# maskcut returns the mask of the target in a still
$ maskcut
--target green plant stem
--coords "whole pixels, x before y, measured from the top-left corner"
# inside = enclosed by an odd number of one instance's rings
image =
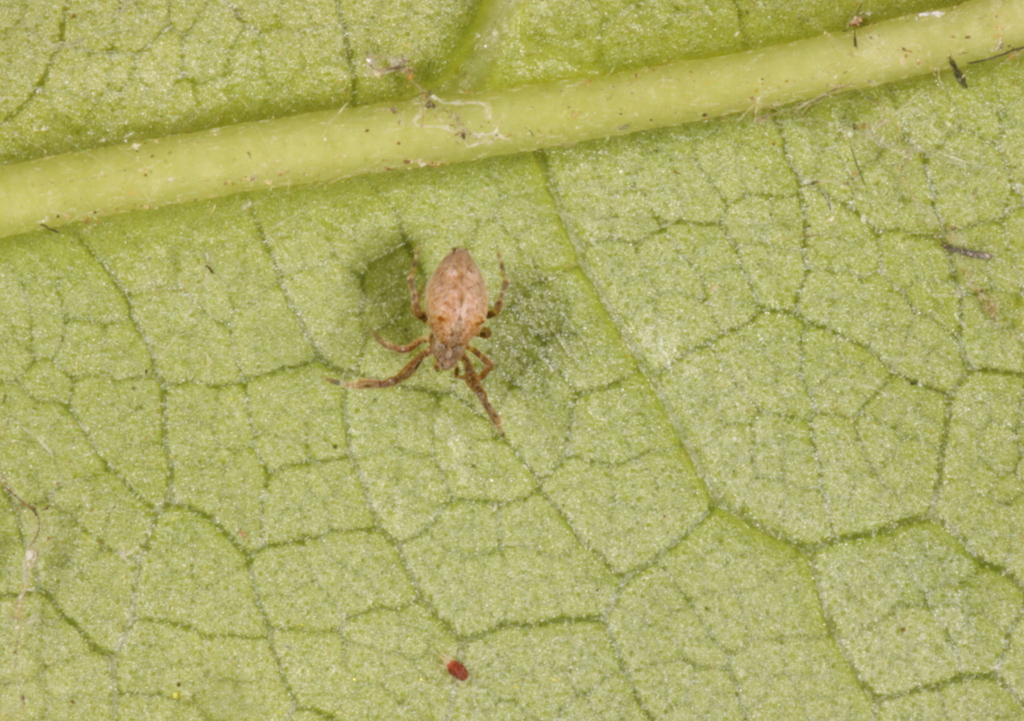
[[[909,16],[859,28],[856,48],[850,31],[717,58],[687,61],[646,69],[481,94],[439,97],[424,95],[398,102],[319,112],[71,153],[0,168],[0,237],[109,215],[251,191],[330,181],[365,173],[448,164],[581,142],[744,112],[758,113],[775,106],[813,99],[826,93],[873,86],[949,69],[950,56],[962,66],[1024,43],[1024,0],[974,0],[948,10]]]

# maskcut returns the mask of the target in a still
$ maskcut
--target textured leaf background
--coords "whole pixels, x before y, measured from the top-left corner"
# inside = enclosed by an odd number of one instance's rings
[[[0,457],[5,503],[0,514],[0,719],[1024,719],[1024,301],[1024,95],[1020,62],[1013,56],[967,67],[968,90],[948,72],[801,105],[529,154],[168,207],[0,239]],[[6,163],[246,121],[412,96],[421,88],[475,90],[594,75],[842,32],[858,11],[870,22],[936,8],[923,2],[839,3],[345,1],[261,3],[0,2],[0,155]],[[485,383],[508,433],[501,439],[464,383],[426,367],[398,389],[350,392],[323,379],[388,376],[404,361],[373,343],[371,330],[402,343],[422,332],[409,313],[404,277],[417,244],[429,272],[454,244],[469,247],[494,288],[500,249],[513,280],[507,305],[483,347],[500,365]],[[446,674],[439,653],[461,658],[472,676],[462,683]],[[944,244],[991,254],[985,259],[948,251]]]

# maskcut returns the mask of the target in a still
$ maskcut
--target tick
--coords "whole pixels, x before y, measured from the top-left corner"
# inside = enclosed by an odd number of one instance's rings
[[[427,284],[425,294],[426,312],[421,306],[416,281],[419,253],[417,247],[407,279],[413,316],[427,324],[429,332],[406,345],[397,345],[383,339],[374,331],[373,336],[385,348],[400,353],[409,353],[425,343],[429,346],[420,351],[395,375],[384,380],[366,379],[346,383],[349,388],[384,388],[396,385],[411,377],[426,358],[433,354],[435,370],[441,371],[454,369],[454,375],[463,379],[478,398],[499,433],[503,434],[501,418],[491,404],[481,382],[496,367],[492,359],[470,344],[475,337],[490,338],[490,331],[483,323],[501,313],[505,293],[510,284],[500,252],[498,258],[503,282],[494,308],[488,308],[488,296],[483,276],[468,251],[463,248],[453,248],[439,265]],[[483,363],[483,369],[477,372],[470,359],[470,353]]]

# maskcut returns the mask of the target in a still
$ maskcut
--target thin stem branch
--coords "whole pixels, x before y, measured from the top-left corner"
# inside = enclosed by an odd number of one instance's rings
[[[811,100],[825,93],[874,86],[935,72],[950,72],[950,57],[962,66],[1024,43],[1024,4],[1018,0],[973,0],[951,9],[917,14],[861,27],[856,47],[849,31],[721,57],[687,61],[604,76],[570,80],[475,95],[420,95],[409,100],[313,113],[70,153],[0,168],[0,237],[115,214],[257,190],[325,182],[375,172],[464,162],[688,123],[736,113],[758,113],[779,105]]]

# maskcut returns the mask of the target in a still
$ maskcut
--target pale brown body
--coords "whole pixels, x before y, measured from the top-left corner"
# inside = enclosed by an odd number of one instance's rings
[[[385,347],[396,352],[407,353],[425,343],[429,344],[428,348],[420,351],[397,375],[382,380],[366,379],[346,383],[349,388],[382,388],[397,385],[411,376],[427,356],[435,355],[435,370],[455,370],[455,376],[460,377],[459,361],[462,361],[464,380],[480,400],[499,433],[503,433],[500,417],[491,404],[481,382],[496,365],[490,358],[470,344],[475,337],[489,338],[491,331],[483,326],[487,319],[497,316],[502,311],[504,295],[510,283],[499,252],[498,257],[503,280],[499,296],[493,308],[488,309],[488,295],[483,277],[468,251],[462,248],[454,248],[440,264],[427,284],[425,295],[426,312],[421,308],[415,280],[418,263],[418,248],[414,253],[413,265],[407,277],[413,315],[427,324],[431,333],[403,346],[390,343],[374,333],[376,340]],[[479,375],[469,359],[470,352],[485,365]]]

